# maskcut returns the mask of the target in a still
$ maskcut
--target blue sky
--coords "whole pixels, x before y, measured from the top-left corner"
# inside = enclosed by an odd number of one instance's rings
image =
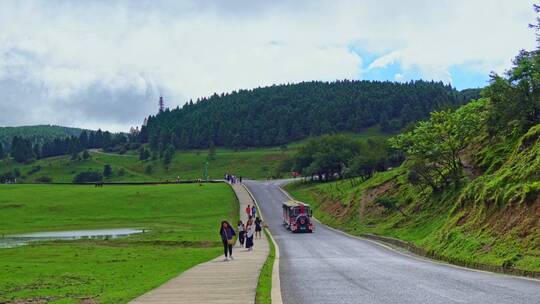
[[[158,96],[163,95],[168,106],[174,107],[196,98],[213,94],[276,84],[315,80],[359,79],[399,81],[418,79],[442,81],[460,89],[485,86],[490,71],[501,73],[511,66],[511,59],[522,49],[536,48],[535,35],[527,26],[535,17],[530,0],[405,0],[315,0],[307,1],[187,0],[93,1],[41,0],[26,1],[0,0],[0,125],[54,124],[125,131],[131,126],[140,125],[145,116],[156,112]]]

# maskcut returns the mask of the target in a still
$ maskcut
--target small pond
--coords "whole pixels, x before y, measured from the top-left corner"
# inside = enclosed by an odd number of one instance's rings
[[[62,231],[37,232],[33,233],[11,235],[7,235],[3,237],[0,236],[0,248],[10,248],[25,245],[31,242],[39,241],[62,240],[93,239],[113,239],[139,233],[144,233],[146,230],[129,228],[118,228],[116,229],[84,230]]]

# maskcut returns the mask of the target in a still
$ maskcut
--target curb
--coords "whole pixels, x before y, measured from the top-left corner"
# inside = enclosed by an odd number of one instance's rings
[[[280,258],[279,251],[280,253],[279,247],[269,229],[265,227],[265,230],[269,236],[275,248],[275,255],[274,262],[272,270],[272,278],[271,299],[272,304],[282,304],[283,302],[281,292],[279,264]],[[265,221],[263,216],[262,211],[257,201],[254,196],[245,184],[242,183],[242,185],[257,206],[258,211],[262,221]]]
[[[399,250],[391,246],[392,245],[379,239],[371,239],[367,237],[357,236],[349,234],[341,230],[329,226],[322,223],[317,219],[313,215],[313,217],[318,223],[335,232],[351,238],[354,238],[359,240],[366,241],[397,253],[417,260],[451,267],[463,270],[471,271],[494,275],[505,276],[520,279],[531,281],[540,282],[540,279],[532,277],[515,275],[504,273],[490,271],[466,267],[450,263],[443,260],[437,260],[415,254],[409,251],[406,248],[398,247],[404,250]],[[278,187],[282,192],[286,196],[291,199],[294,199],[289,193],[280,186]]]

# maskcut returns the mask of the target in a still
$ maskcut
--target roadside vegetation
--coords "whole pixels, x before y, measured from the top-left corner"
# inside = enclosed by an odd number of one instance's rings
[[[291,184],[286,187],[296,198],[313,204],[316,216],[325,223],[356,235],[371,233],[403,239],[449,260],[484,264],[540,272],[540,50],[521,51],[515,59],[513,68],[503,75],[491,74],[491,84],[482,91],[482,97],[455,110],[444,110],[433,112],[428,120],[421,122],[406,132],[392,138],[389,142],[391,147],[406,154],[405,162],[400,167],[377,173],[366,179],[360,175],[328,183],[310,182]]]
[[[255,304],[271,304],[272,302],[271,294],[272,288],[272,280],[273,268],[275,260],[276,253],[275,252],[276,249],[267,229],[263,229],[270,247],[270,251],[268,256],[261,270],[259,277],[256,291],[256,295]]]
[[[0,235],[31,232],[118,228],[136,228],[145,229],[145,233],[111,240],[85,239],[70,241],[47,241],[14,248],[0,249],[0,302],[22,302],[79,303],[85,301],[89,303],[123,303],[156,287],[173,277],[195,265],[211,259],[222,253],[221,242],[217,233],[219,222],[225,218],[234,223],[238,218],[238,203],[232,190],[226,184],[184,184],[177,185],[121,186],[105,186],[101,188],[81,185],[3,185],[0,194]]]

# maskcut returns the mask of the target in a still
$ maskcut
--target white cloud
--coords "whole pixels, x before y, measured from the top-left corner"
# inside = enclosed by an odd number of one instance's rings
[[[248,1],[192,1],[176,2],[142,1],[130,2],[0,1],[0,88],[0,125],[47,123],[78,125],[126,130],[132,124],[139,124],[146,115],[155,111],[157,95],[164,94],[170,107],[181,104],[190,99],[221,92],[267,85],[308,80],[328,80],[363,77],[362,58],[349,49],[353,46],[384,55],[372,62],[368,68],[377,69],[398,61],[405,68],[417,67],[423,77],[450,81],[449,66],[465,64],[480,72],[501,71],[509,66],[510,60],[520,48],[534,48],[534,36],[526,25],[533,20],[532,1],[438,1],[369,1],[281,1],[259,4]]]

